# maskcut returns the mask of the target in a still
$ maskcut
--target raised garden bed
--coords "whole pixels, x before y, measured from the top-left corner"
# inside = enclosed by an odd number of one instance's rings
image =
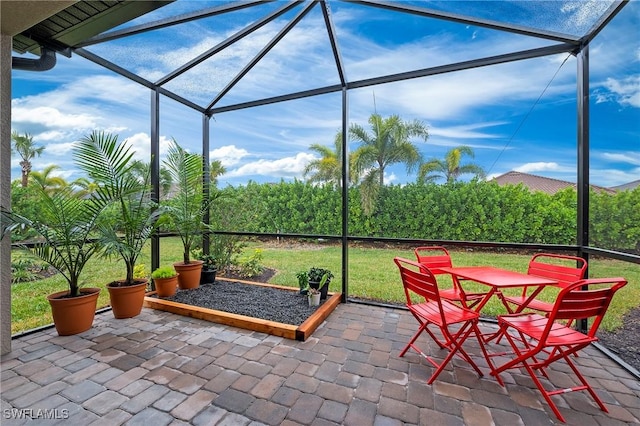
[[[152,291],[145,298],[144,306],[186,316],[301,341],[305,341],[330,314],[340,302],[341,293],[330,293],[327,299],[317,307],[308,307],[306,296],[300,295],[297,288],[280,286],[234,279],[218,278],[215,283],[201,285],[198,289],[178,291],[175,296],[165,299],[158,298]]]

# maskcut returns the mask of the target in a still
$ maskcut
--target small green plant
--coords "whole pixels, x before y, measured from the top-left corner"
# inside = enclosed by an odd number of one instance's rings
[[[16,283],[33,281],[37,279],[38,275],[33,272],[33,270],[36,266],[32,260],[24,258],[21,258],[16,261],[11,263],[12,277],[12,283]]]
[[[330,272],[325,272],[325,273],[322,277],[319,283],[319,288],[321,288],[329,279]]]
[[[308,272],[306,271],[301,271],[296,274],[298,281],[299,288],[301,291],[307,288],[309,280],[308,277]]]
[[[133,277],[135,279],[144,279],[148,278],[149,274],[145,264],[138,264],[134,266]]]
[[[170,278],[176,276],[176,273],[173,267],[169,266],[163,266],[158,268],[152,272],[151,276],[153,279],[157,279]]]
[[[311,282],[318,282],[322,281],[324,276],[326,275],[325,282],[331,280],[334,276],[330,270],[323,268],[315,267],[311,267],[308,273],[308,280]]]
[[[247,258],[241,259],[239,264],[240,274],[243,276],[251,278],[259,275],[263,272],[264,268],[261,264],[263,258],[262,249],[255,249],[252,255]]]
[[[213,270],[217,269],[217,261],[215,256],[211,254],[205,254],[200,250],[194,253],[197,259],[203,261],[203,269],[209,270]]]

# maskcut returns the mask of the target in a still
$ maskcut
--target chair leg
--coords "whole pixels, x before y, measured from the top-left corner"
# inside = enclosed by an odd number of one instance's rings
[[[526,360],[522,360],[521,365],[526,369],[539,390],[550,407],[559,420],[563,422],[567,422],[566,421],[555,404],[550,397],[550,396],[561,392],[548,392],[544,387],[538,378],[533,369]]]
[[[583,390],[587,390],[592,397],[596,402],[601,409],[603,411],[608,413],[608,410],[601,399],[597,395],[593,389],[588,383],[584,377],[577,368],[574,363],[570,358],[568,354],[563,353],[563,357],[583,385],[578,387],[571,388],[571,391]],[[557,393],[566,392],[566,390],[562,390]],[[572,353],[576,355],[576,350]],[[558,350],[562,351],[559,347]]]
[[[443,361],[439,365],[429,357],[427,361],[431,362],[434,366],[438,366],[436,370],[429,379],[427,383],[432,384],[438,376],[456,354],[457,354],[471,365],[481,378],[484,375],[476,364],[462,347],[462,344],[473,330],[473,328],[466,329],[466,327],[462,327],[455,335],[453,335],[450,341],[450,345],[449,352]],[[442,330],[443,335],[447,334],[446,330]]]
[[[495,366],[491,360],[491,356],[486,349],[484,340],[480,331],[477,325],[473,325],[475,326],[476,337],[484,357],[488,365],[490,370],[490,374],[493,375],[501,386],[504,386],[504,383],[501,377],[497,374],[495,374]]]
[[[422,353],[418,348],[414,346],[414,343],[423,331],[427,329],[427,324],[423,322],[418,330],[407,344],[403,349],[400,354],[399,356],[402,357],[405,355],[409,348],[414,348],[417,352]]]

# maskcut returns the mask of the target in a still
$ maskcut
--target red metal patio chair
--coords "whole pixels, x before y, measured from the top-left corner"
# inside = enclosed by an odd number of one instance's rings
[[[416,319],[420,325],[417,331],[399,355],[404,356],[408,349],[412,348],[434,366],[436,370],[428,380],[428,385],[432,383],[455,355],[459,356],[470,364],[480,376],[484,375],[462,346],[465,340],[473,333],[476,337],[485,357],[487,356],[478,327],[479,313],[445,300],[441,299],[436,279],[433,273],[423,265],[407,259],[397,257],[393,259],[399,268],[406,298],[406,306]],[[415,343],[418,338],[425,330],[439,347],[449,351],[443,361],[439,364],[431,357],[423,352]],[[439,339],[428,326],[433,326],[439,330],[443,340]]]
[[[561,289],[568,287],[577,281],[585,278],[587,267],[587,263],[585,259],[575,256],[545,253],[540,253],[533,256],[529,263],[527,274],[558,280],[554,287]],[[512,296],[502,295],[503,301],[509,313],[518,312],[526,308],[531,310],[543,312],[547,314],[551,312],[554,306],[554,302],[548,302],[535,298],[527,302],[528,296],[526,287],[519,296]]]
[[[559,420],[566,422],[550,396],[575,391],[587,390],[603,412],[609,411],[577,368],[571,356],[597,340],[596,334],[614,294],[628,282],[622,277],[617,278],[587,279],[578,281],[561,290],[549,315],[545,316],[531,312],[498,316],[498,322],[515,354],[515,358],[498,367],[489,362],[493,374],[502,385],[503,383],[498,374],[508,369],[524,367]],[[581,385],[565,389],[546,390],[536,374],[536,369],[544,376],[549,378],[544,368],[561,359],[565,361],[580,381]],[[570,322],[582,319],[592,319],[591,324],[586,335],[558,321]]]
[[[422,246],[414,249],[415,255],[419,264],[426,266],[434,275],[446,274],[451,276],[453,284],[451,288],[440,290],[440,297],[453,302],[460,303],[463,307],[472,308],[480,302],[484,297],[486,293],[466,293],[460,284],[459,278],[441,270],[440,268],[447,267],[452,267],[452,261],[449,253],[446,248],[439,246]]]

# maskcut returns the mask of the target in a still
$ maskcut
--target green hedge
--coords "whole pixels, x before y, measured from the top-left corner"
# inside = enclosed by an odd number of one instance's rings
[[[381,189],[374,213],[367,217],[361,208],[359,188],[349,189],[349,234],[353,236],[530,243],[576,244],[577,202],[575,190],[569,188],[552,195],[539,192],[532,193],[522,186],[500,186],[493,182],[456,182],[451,185],[415,184],[386,186]],[[228,187],[221,191],[225,195],[216,201],[212,213],[212,221],[219,230],[231,231],[341,235],[341,192],[333,186],[316,185],[297,181],[262,184],[251,182],[244,186]],[[592,192],[590,196],[590,246],[620,250],[640,250],[640,187],[634,190],[611,194]],[[37,215],[37,204],[30,202],[30,191],[14,185],[12,201],[15,211]]]
[[[500,186],[493,182],[472,181],[467,183],[458,182],[452,185],[418,184],[384,186],[380,192],[376,210],[372,215],[366,216],[361,208],[359,188],[351,188],[349,192],[349,233],[354,236],[533,243],[576,244],[577,202],[575,189],[567,189],[551,195],[538,192],[532,193],[522,186]],[[341,193],[335,187],[314,185],[299,181],[274,184],[250,183],[246,186],[230,187],[224,190],[229,199],[242,199],[245,206],[254,212],[253,220],[247,220],[239,231],[274,233],[291,233],[339,235],[341,231]],[[640,239],[640,188],[615,194],[591,193],[591,246],[615,249],[635,249]],[[231,209],[218,209],[217,214],[224,215],[226,210],[238,215],[237,204]]]

